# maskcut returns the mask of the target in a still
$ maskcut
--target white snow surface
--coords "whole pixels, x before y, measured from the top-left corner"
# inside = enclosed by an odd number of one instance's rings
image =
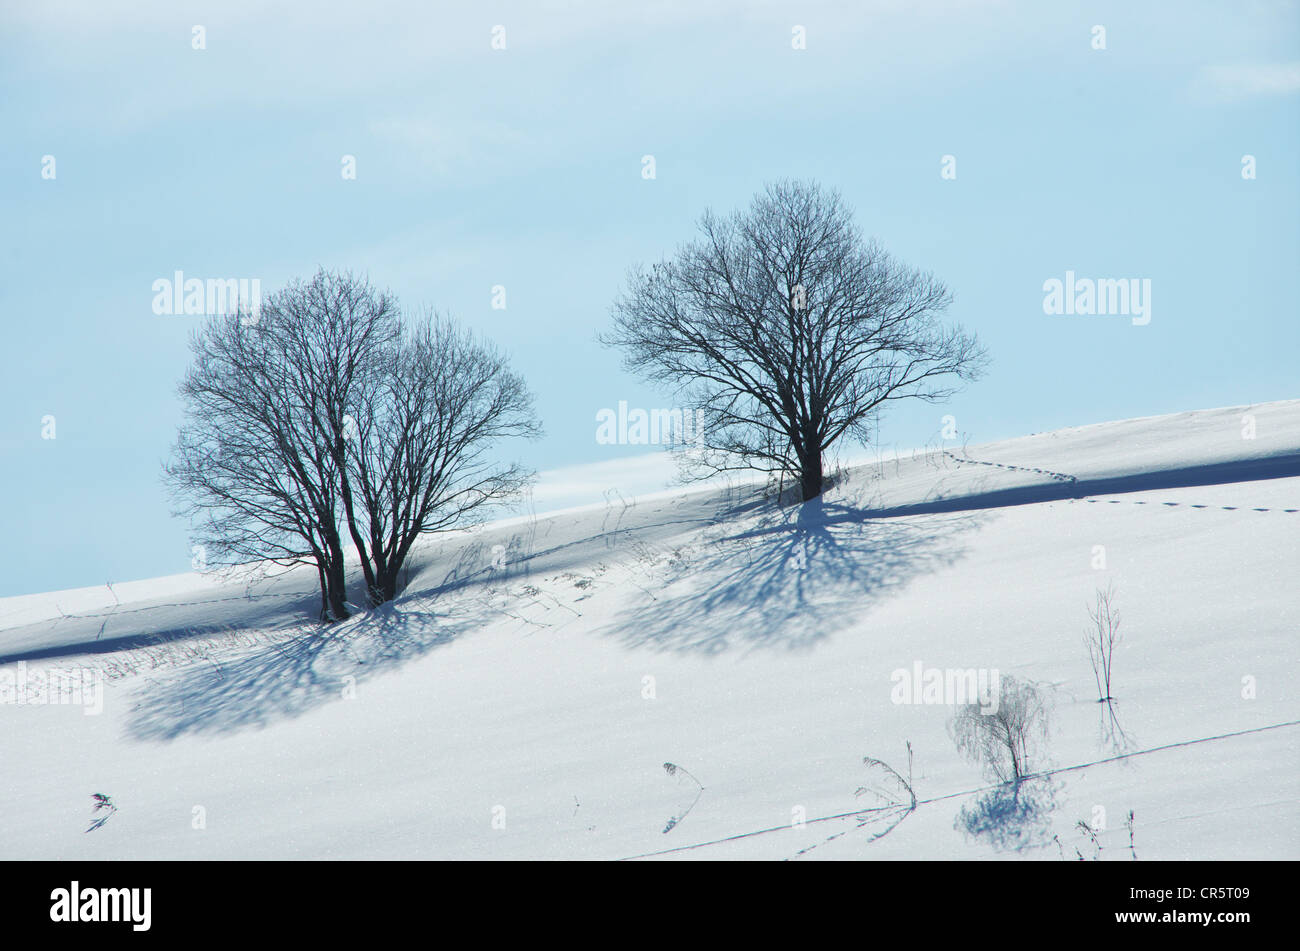
[[[395,603],[322,629],[315,571],[194,575],[0,600],[0,686],[52,669],[90,670],[103,681],[102,714],[71,704],[0,702],[0,858],[79,859],[375,858],[1032,859],[1298,859],[1300,843],[1300,400],[1096,424],[973,447],[952,445],[853,469],[818,502],[779,504],[754,484],[632,497],[611,493],[609,504],[509,520],[435,539],[415,552],[407,590]],[[896,702],[893,673],[923,668],[988,669],[1037,683],[1050,704],[1049,734],[1015,800],[959,753],[948,731],[953,705]],[[1110,706],[1124,736],[1114,734],[1084,648],[1088,604],[1110,584],[1123,619]],[[109,795],[117,810],[90,832],[92,793]]]

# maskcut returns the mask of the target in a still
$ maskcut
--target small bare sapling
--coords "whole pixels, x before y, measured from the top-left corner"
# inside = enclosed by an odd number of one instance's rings
[[[950,734],[962,754],[982,767],[988,777],[1000,783],[1014,783],[1018,789],[1021,780],[1033,771],[1033,762],[1047,733],[1047,704],[1039,690],[1033,683],[1022,681],[1008,675],[1001,678],[999,702],[994,712],[985,712],[986,708],[978,702],[961,706],[948,725]]]
[[[1111,685],[1113,652],[1119,640],[1120,614],[1115,605],[1115,595],[1112,587],[1097,590],[1095,604],[1088,609],[1091,626],[1084,638],[1099,694],[1099,703],[1112,701]]]

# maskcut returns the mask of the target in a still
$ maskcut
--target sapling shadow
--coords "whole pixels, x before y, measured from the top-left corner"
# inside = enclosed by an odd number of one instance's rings
[[[1056,807],[1057,786],[1046,777],[1015,784],[998,785],[962,808],[955,821],[955,827],[973,838],[984,841],[1000,852],[1025,850],[1046,844],[1051,815]]]

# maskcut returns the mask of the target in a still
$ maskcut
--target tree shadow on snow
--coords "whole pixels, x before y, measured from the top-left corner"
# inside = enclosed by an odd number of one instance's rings
[[[959,536],[989,516],[978,513],[955,513],[899,519],[871,519],[870,510],[845,502],[816,499],[791,509],[772,512],[747,531],[707,535],[699,550],[656,570],[658,574],[644,589],[651,598],[617,617],[603,632],[632,646],[715,655],[731,648],[809,648],[844,626],[856,623],[875,603],[906,586],[916,576],[950,565],[963,554]]]
[[[141,689],[128,720],[127,735],[137,740],[170,740],[186,734],[221,734],[247,728],[260,728],[280,719],[298,716],[325,702],[343,699],[358,683],[383,670],[412,659],[454,639],[461,629],[454,617],[389,604],[322,631],[312,630],[286,641],[266,645],[228,661],[197,664]]]
[[[995,851],[1006,852],[1041,847],[1049,841],[1051,815],[1056,807],[1056,787],[1049,781],[1029,781],[1018,784],[1008,783],[994,788],[960,810],[955,823],[956,828],[972,838],[990,845]]]
[[[199,641],[235,630],[270,629],[289,626],[319,613],[319,595],[304,595],[296,591],[198,598],[181,604],[160,602],[125,608],[111,607],[84,615],[65,615],[58,619],[48,619],[5,631],[6,639],[17,643],[54,640],[0,655],[0,666],[21,661],[30,662],[72,656],[111,654],[129,650],[157,648],[168,644]],[[221,618],[199,623],[191,622],[195,609],[207,608],[220,603]]]

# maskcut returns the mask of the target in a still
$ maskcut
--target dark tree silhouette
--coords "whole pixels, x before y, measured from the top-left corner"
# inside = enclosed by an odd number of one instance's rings
[[[191,337],[194,361],[180,388],[186,414],[166,475],[184,513],[196,521],[196,536],[214,564],[267,560],[281,565],[315,564],[321,582],[323,620],[348,618],[343,525],[357,549],[371,606],[393,599],[406,558],[419,535],[473,523],[492,504],[509,498],[532,477],[521,466],[492,464],[485,452],[503,436],[540,434],[527,388],[496,351],[442,319],[427,316],[405,332],[396,299],[354,276],[320,271],[308,282],[294,282],[264,302],[259,312],[216,317]]]
[[[336,435],[347,522],[362,563],[371,603],[377,605],[396,597],[400,570],[419,535],[474,524],[495,504],[514,497],[532,479],[532,472],[514,464],[497,464],[488,457],[488,450],[503,437],[538,437],[542,431],[532,411],[532,398],[522,378],[510,370],[503,356],[447,319],[429,315],[385,349],[383,374],[354,406]]]
[[[685,446],[684,474],[702,476],[730,469],[752,469],[789,476],[800,483],[804,501],[821,495],[825,454],[841,437],[869,442],[877,415],[891,401],[910,397],[937,403],[956,391],[957,381],[977,378],[987,359],[975,336],[939,322],[952,297],[934,276],[900,265],[875,243],[864,239],[839,195],[814,183],[782,182],[768,186],[746,210],[723,218],[707,212],[699,221],[700,238],[649,269],[635,269],[613,307],[614,330],[602,340],[623,350],[626,366],[652,381],[671,385],[692,410],[702,411],[702,432],[696,446]]]
[[[183,513],[196,521],[196,538],[213,564],[262,560],[284,565],[315,564],[322,584],[322,620],[340,620],[349,616],[340,517],[341,472],[331,434],[342,427],[347,408],[378,375],[375,357],[399,332],[397,301],[357,277],[319,272],[308,282],[295,281],[266,299],[257,314],[245,312],[214,317],[191,336],[192,364],[179,389],[186,415],[165,473]]]

